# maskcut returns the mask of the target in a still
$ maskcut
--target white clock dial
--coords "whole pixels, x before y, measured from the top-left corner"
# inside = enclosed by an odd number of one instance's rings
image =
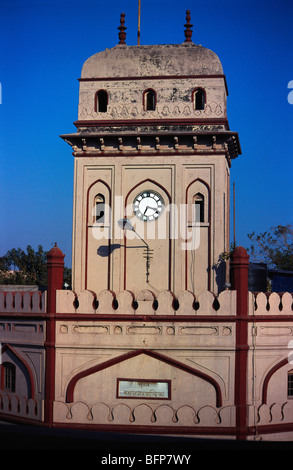
[[[133,210],[136,216],[140,219],[146,221],[152,221],[157,219],[163,210],[164,204],[163,198],[157,193],[150,190],[141,192],[134,200],[133,205]]]

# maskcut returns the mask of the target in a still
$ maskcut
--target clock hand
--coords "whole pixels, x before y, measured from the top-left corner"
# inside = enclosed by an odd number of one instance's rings
[[[148,209],[152,209],[152,210],[156,211],[156,207],[147,206],[144,212],[144,215]]]

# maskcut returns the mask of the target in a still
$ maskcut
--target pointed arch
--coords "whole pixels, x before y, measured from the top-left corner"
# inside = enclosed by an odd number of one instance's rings
[[[16,356],[14,357],[22,364],[26,371],[28,375],[28,382],[29,380],[28,387],[28,398],[35,398],[35,393],[34,380],[33,373],[29,365],[25,359],[18,353],[18,351],[8,344],[6,344],[2,346],[2,354],[7,350],[11,352],[12,356]],[[1,373],[2,371],[1,377],[3,373],[3,367],[1,367]],[[1,389],[3,388],[3,384],[1,379]]]
[[[106,90],[100,89],[95,94],[95,99],[94,106],[95,112],[100,113],[106,113],[108,108],[108,102],[109,100],[108,93]]]
[[[125,208],[126,208],[128,203],[128,199],[131,193],[137,188],[147,182],[149,182],[157,186],[165,192],[168,198],[168,203],[171,204],[171,197],[167,189],[160,184],[154,180],[149,178],[146,178],[135,185],[127,194],[125,200]]]
[[[205,222],[210,223],[211,209],[210,211],[211,201],[211,192],[209,184],[201,178],[197,178],[190,182],[186,189],[186,205],[188,205],[190,198],[195,203],[195,196],[198,195],[202,196],[204,199],[204,212],[203,216]]]
[[[74,392],[77,382],[83,378],[127,360],[138,356],[144,354],[165,363],[184,371],[192,375],[202,379],[212,385],[216,394],[216,407],[222,407],[222,393],[220,385],[214,378],[203,372],[174,359],[152,350],[144,350],[140,349],[140,350],[131,351],[82,371],[75,375],[70,381],[66,390],[66,402],[71,404],[74,400]]]
[[[192,92],[192,98],[194,110],[204,110],[206,101],[206,92],[203,88],[197,87],[199,88],[195,88]]]
[[[94,207],[93,222],[95,223],[99,223],[103,224],[105,221],[105,195],[103,194],[99,193],[95,196],[94,201]]]
[[[208,248],[207,255],[207,290],[211,291],[211,227],[212,223],[211,212],[211,190],[210,186],[207,182],[200,178],[196,178],[190,182],[186,188],[185,199],[186,206],[187,210],[187,219],[192,221],[192,205],[196,204],[196,196],[198,195],[203,197],[203,200],[201,204],[200,210],[202,211],[202,215],[203,221],[200,221],[200,223],[205,225],[207,232],[207,244]],[[185,252],[185,289],[189,291],[188,282],[188,258],[189,254],[187,249]],[[187,233],[187,226],[186,231]],[[186,237],[187,240],[187,234]]]
[[[109,185],[105,181],[101,179],[97,179],[88,187],[87,192],[87,200],[86,217],[87,223],[92,223],[96,220],[93,220],[93,216],[95,213],[95,208],[96,210],[95,204],[97,196],[103,199],[103,203],[107,205],[110,209],[111,205],[111,189]],[[95,191],[92,196],[91,191],[94,187]],[[107,214],[109,219],[110,214]]]
[[[265,377],[262,388],[262,404],[267,404],[268,386],[270,380],[273,375],[281,368],[285,365],[289,363],[288,358],[287,356],[286,358],[277,363],[274,367],[272,367]]]
[[[156,109],[157,97],[155,90],[151,89],[153,88],[149,88],[145,90],[143,94],[143,106],[145,111],[153,111]]]
[[[204,195],[202,193],[198,192],[193,197],[193,204],[195,205],[196,209],[196,221],[201,223],[204,222],[205,222],[205,205],[206,203]]]
[[[110,187],[103,179],[97,179],[88,187],[87,192],[86,217],[86,236],[84,276],[85,281],[85,291],[88,287],[88,271],[89,233],[92,226],[99,224],[103,226],[108,226],[110,231],[111,205],[112,196]],[[110,285],[110,255],[108,257],[107,289]],[[101,211],[104,211],[103,218],[98,220],[96,219],[97,209],[101,215]],[[110,253],[111,238],[109,233],[108,242],[108,248]],[[98,209],[97,207],[98,198],[100,205]]]
[[[171,229],[173,222],[172,217],[172,210],[166,210],[166,209],[171,207],[172,199],[170,194],[166,188],[162,185],[156,181],[150,178],[147,178],[140,181],[132,187],[126,195],[125,199],[124,208],[124,216],[128,217],[127,213],[127,209],[129,202],[129,198],[133,196],[135,191],[139,191],[139,189],[144,190],[150,189],[159,192],[163,192],[163,197],[165,206],[165,211],[162,212],[168,215],[168,219],[165,226],[167,235],[166,238],[166,257],[167,261],[166,268],[166,286],[162,287],[161,290],[171,290],[171,250],[172,238],[168,235],[171,233]],[[124,271],[123,290],[131,290],[132,288],[127,286],[127,238],[124,232]],[[155,224],[159,224],[158,219],[156,219]]]

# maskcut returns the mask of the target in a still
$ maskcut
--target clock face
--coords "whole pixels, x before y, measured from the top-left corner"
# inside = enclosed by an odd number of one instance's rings
[[[135,214],[140,220],[147,221],[152,221],[157,219],[163,210],[164,204],[163,198],[157,193],[150,190],[141,192],[134,200],[133,205],[133,210]]]

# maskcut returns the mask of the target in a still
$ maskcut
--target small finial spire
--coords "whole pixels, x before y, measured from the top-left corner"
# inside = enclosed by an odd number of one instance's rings
[[[128,29],[124,26],[125,20],[125,13],[121,13],[120,21],[120,25],[118,28],[119,32],[118,34],[119,40],[119,44],[125,44],[126,34],[125,30]]]
[[[192,31],[191,29],[193,26],[190,22],[191,19],[190,10],[187,10],[186,13],[186,19],[187,23],[184,25],[186,29],[185,30],[185,42],[192,42],[192,38],[191,40],[192,35]]]

